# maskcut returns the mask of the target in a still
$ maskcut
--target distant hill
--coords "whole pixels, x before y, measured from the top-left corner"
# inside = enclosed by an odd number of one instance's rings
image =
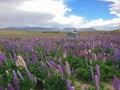
[[[115,29],[117,30],[110,31],[113,32],[120,32],[120,29]]]
[[[31,31],[59,31],[61,29],[56,28],[52,28],[40,27],[32,27],[27,26],[23,27],[11,27],[0,29],[3,30],[25,30],[28,31],[26,30]]]
[[[57,31],[70,32],[75,31],[73,30],[80,31],[98,31],[96,29],[92,28],[81,28],[69,27],[63,28],[65,29],[54,28],[40,27],[34,27],[26,26],[24,27],[13,27],[3,28],[0,30],[21,30],[25,31],[23,30],[28,31]]]
[[[80,31],[98,31],[94,28],[80,28]]]

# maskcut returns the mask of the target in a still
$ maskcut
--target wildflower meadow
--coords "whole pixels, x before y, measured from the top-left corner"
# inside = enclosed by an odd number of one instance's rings
[[[84,36],[80,36],[76,39],[72,38],[71,39],[64,37],[42,37],[14,38],[4,38],[0,38],[0,90],[120,90],[120,33],[115,33],[117,34],[97,34]]]

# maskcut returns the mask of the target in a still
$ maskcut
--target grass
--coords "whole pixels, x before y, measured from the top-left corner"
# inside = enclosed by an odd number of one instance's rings
[[[66,34],[62,32],[46,32],[32,31],[27,31],[13,30],[0,30],[0,37],[44,37],[48,36],[46,37],[59,36],[66,36]]]
[[[80,90],[78,89],[84,90],[86,86],[94,88],[96,88],[90,84],[79,81],[75,81],[75,85],[77,89],[75,90]],[[113,85],[114,84],[109,82],[109,83],[102,82],[103,86],[104,84],[104,89],[109,90],[114,90]]]
[[[81,36],[84,36],[92,34],[109,34],[111,32],[107,31],[80,31],[79,34],[80,32]]]
[[[43,32],[37,31],[29,31],[15,30],[0,30],[0,37],[55,37],[62,36],[63,37],[67,35],[67,33],[58,31],[50,31],[52,32],[48,31]],[[116,33],[120,32],[120,30],[115,30],[113,31],[82,31],[78,32],[80,33],[80,36],[84,36],[92,34],[103,34]]]

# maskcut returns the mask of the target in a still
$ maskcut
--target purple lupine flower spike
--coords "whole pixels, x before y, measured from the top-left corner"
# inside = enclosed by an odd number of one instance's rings
[[[120,81],[116,76],[115,74],[113,80],[113,85],[115,90],[120,90]]]
[[[66,80],[67,90],[71,90],[71,84],[70,80],[66,79],[68,80]]]
[[[39,61],[38,63],[38,59],[35,53],[33,56],[33,59],[35,60],[33,60],[36,64],[38,67]]]
[[[93,81],[95,80],[94,75],[93,68],[94,67],[90,66],[90,70],[92,78],[92,82]]]
[[[37,83],[37,79],[34,75],[29,72],[28,68],[25,68],[26,71],[29,79],[30,80],[35,83]]]
[[[41,60],[43,60],[43,54],[41,50],[40,53]]]
[[[74,51],[74,55],[76,58],[79,54],[79,53],[78,49],[75,49]]]
[[[33,83],[37,84],[37,78],[32,74],[30,74],[30,79]]]
[[[41,61],[40,63],[43,71],[44,70],[48,67],[44,64],[45,63]]]
[[[50,62],[47,61],[48,66],[49,66],[54,74],[55,76],[55,72],[53,67]]]
[[[0,86],[0,90],[5,90],[1,85]]]
[[[17,75],[15,71],[16,70],[12,70],[14,77],[18,76]]]
[[[7,87],[8,89],[9,90],[14,90],[13,86],[9,83]]]
[[[63,72],[65,72],[64,64],[63,64],[61,59],[62,58],[58,59],[58,61],[62,68]]]
[[[17,60],[17,56],[15,52],[14,54],[14,60],[16,61]]]
[[[48,70],[48,79],[50,76],[50,72]]]
[[[24,81],[24,79],[22,75],[18,69],[17,72],[17,73],[21,80]]]
[[[14,80],[14,84],[16,88],[16,90],[20,90],[19,86],[18,79],[15,75],[13,79]]]
[[[53,61],[50,62],[54,65],[54,68],[57,67],[57,64]]]
[[[1,62],[5,62],[3,63],[7,64],[6,57],[5,53],[0,53],[0,58]]]
[[[99,81],[100,81],[100,69],[98,65],[96,63],[96,70]]]
[[[67,90],[75,90],[74,87],[71,86],[71,81],[68,79],[66,80]]]
[[[28,53],[26,53],[26,59],[28,63],[28,65],[29,67],[31,63],[30,60]]]
[[[43,60],[47,60],[47,58],[45,54],[43,57]]]
[[[70,67],[68,62],[66,60],[66,71],[67,75],[71,75],[71,72]]]
[[[6,56],[5,52],[3,57],[5,64],[7,64]]]
[[[96,90],[100,90],[99,83],[99,79],[97,75],[95,75],[95,80]]]
[[[10,52],[9,54],[10,60],[13,60],[13,58]]]
[[[117,87],[118,85],[116,81],[117,81],[117,79],[116,75],[114,75],[113,82],[114,89],[117,90]]]
[[[62,80],[63,78],[63,73],[61,65],[58,65],[58,69],[60,73]]]
[[[49,61],[49,62],[53,68],[53,70],[55,70],[55,66],[56,62],[55,64],[51,61]]]
[[[29,79],[30,79],[31,74],[30,73],[28,69],[29,68],[25,68],[26,71]]]

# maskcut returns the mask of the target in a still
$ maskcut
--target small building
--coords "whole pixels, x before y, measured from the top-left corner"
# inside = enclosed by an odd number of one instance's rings
[[[72,32],[68,32],[67,34],[67,38],[70,39],[78,39],[79,35],[79,33],[75,30]]]

